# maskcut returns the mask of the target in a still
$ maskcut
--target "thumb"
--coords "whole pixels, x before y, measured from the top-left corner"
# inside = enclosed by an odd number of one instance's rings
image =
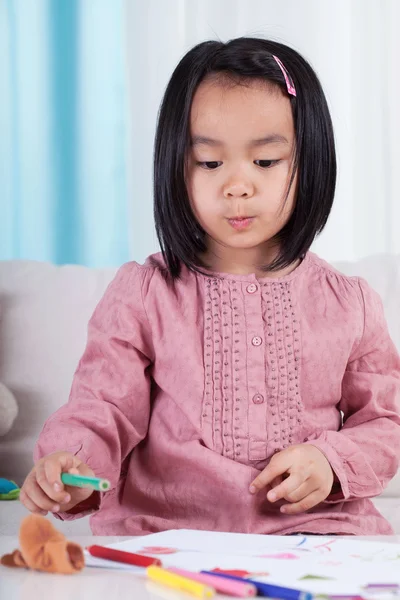
[[[71,468],[72,469],[78,469],[81,463],[81,461],[78,457],[74,455],[69,453],[64,453],[66,454],[61,454],[59,457],[59,463],[62,469],[62,472],[69,472]]]
[[[285,450],[274,455],[267,466],[253,481],[250,486],[250,493],[255,493],[273,482],[277,478],[281,477],[287,472],[291,465],[291,459],[289,454]]]
[[[64,486],[61,480],[61,476],[62,472],[66,472],[69,468],[76,467],[80,461],[74,455],[67,453],[62,453],[60,454],[54,454],[43,459],[43,467],[48,483],[57,491],[63,491]]]

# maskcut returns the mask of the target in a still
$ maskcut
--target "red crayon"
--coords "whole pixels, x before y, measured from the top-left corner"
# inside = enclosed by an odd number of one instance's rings
[[[95,545],[93,545],[86,548],[92,556],[99,558],[145,568],[152,565],[158,566],[162,566],[160,559],[145,556],[106,547]]]

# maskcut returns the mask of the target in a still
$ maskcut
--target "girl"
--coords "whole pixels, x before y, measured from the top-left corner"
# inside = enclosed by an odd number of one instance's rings
[[[400,361],[387,330],[380,300],[363,279],[343,276],[308,250],[328,219],[334,197],[336,166],[332,125],[324,95],[312,67],[296,52],[283,44],[259,39],[239,38],[226,43],[211,41],[197,45],[180,61],[167,87],[159,115],[154,158],[155,220],[162,253],[150,257],[143,266],[130,262],[120,269],[95,311],[89,325],[87,347],[77,369],[68,403],[47,420],[35,450],[35,465],[22,487],[21,500],[29,510],[71,519],[90,514],[93,534],[137,535],[169,529],[182,528],[259,533],[390,534],[392,529],[368,499],[381,493],[397,470],[400,447],[399,407]],[[59,476],[66,471],[110,479],[112,491],[105,493],[63,487]]]

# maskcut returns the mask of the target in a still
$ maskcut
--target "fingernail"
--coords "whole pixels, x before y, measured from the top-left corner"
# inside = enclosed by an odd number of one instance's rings
[[[286,513],[287,512],[287,508],[284,506],[283,505],[280,509],[280,510],[282,513]]]
[[[69,502],[71,498],[69,494],[67,494],[66,496],[65,494],[64,501],[66,503],[68,503]]]
[[[249,489],[250,493],[254,494],[257,490],[255,486],[253,485],[251,485]]]
[[[58,512],[60,510],[60,506],[57,504],[53,506],[53,512]]]
[[[60,483],[56,482],[53,486],[56,491],[61,491],[62,487],[61,487]]]
[[[275,502],[277,495],[276,497],[276,493],[271,491],[271,492],[267,493],[269,494],[267,495],[269,500],[273,502],[274,500]]]

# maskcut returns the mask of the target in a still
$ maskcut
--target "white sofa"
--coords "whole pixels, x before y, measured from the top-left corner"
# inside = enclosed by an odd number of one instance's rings
[[[30,261],[0,261],[0,380],[14,392],[19,405],[19,415],[12,431],[0,440],[0,477],[10,478],[21,484],[32,465],[32,449],[46,418],[67,400],[74,371],[85,344],[87,321],[116,270],[110,269],[92,269],[79,266],[66,266],[58,267],[50,264]],[[345,273],[362,275],[382,296],[392,337],[400,350],[400,256],[381,256],[368,258],[356,263],[335,265]],[[374,500],[380,510],[392,524],[396,532],[400,534],[400,472],[381,497]],[[28,513],[18,501],[0,501],[0,534],[17,534],[22,515]],[[90,533],[88,518],[68,522],[57,521],[57,526],[67,534],[84,535]]]

